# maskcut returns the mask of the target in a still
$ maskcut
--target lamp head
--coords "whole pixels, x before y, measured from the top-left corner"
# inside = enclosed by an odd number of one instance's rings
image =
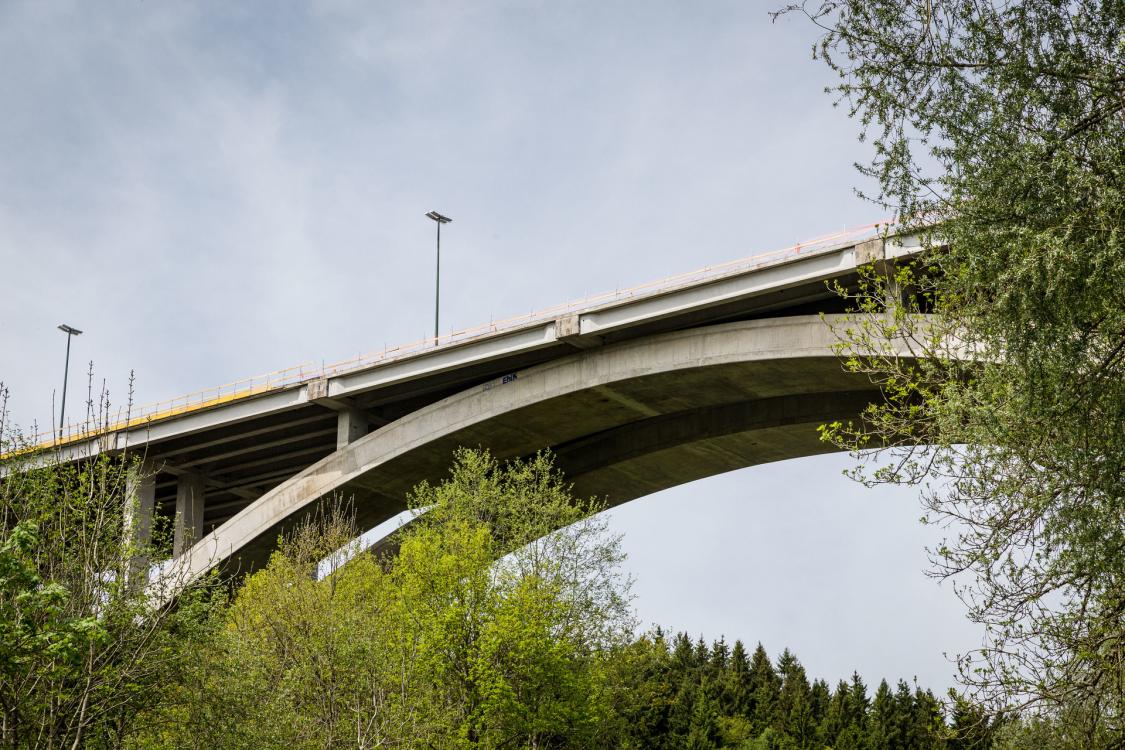
[[[82,331],[66,324],[59,324],[58,329],[70,335],[81,335]]]
[[[425,214],[427,217],[441,224],[449,223],[453,220],[449,218],[442,215],[436,211],[431,211]]]

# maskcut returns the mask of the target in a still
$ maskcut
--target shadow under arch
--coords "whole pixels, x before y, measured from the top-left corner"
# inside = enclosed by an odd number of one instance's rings
[[[447,474],[454,450],[461,446],[487,447],[498,459],[522,457],[550,447],[578,496],[601,496],[614,505],[707,476],[768,462],[829,452],[834,448],[820,441],[817,426],[833,420],[855,418],[879,393],[864,376],[845,371],[836,351],[838,316],[804,316],[736,322],[683,330],[583,351],[470,388],[412,413],[353,442],[276,487],[201,540],[177,564],[180,573],[192,578],[220,564],[243,573],[264,565],[282,532],[334,496],[352,497],[359,528],[371,528],[403,511],[407,492],[421,480],[439,481]]]

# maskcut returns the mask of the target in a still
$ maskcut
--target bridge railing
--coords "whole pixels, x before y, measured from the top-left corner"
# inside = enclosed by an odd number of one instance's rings
[[[781,249],[704,267],[634,286],[589,296],[550,307],[434,337],[428,337],[328,364],[305,363],[137,407],[123,408],[112,419],[96,424],[89,421],[65,425],[61,431],[44,431],[30,437],[30,450],[46,448],[132,428],[303,384],[309,381],[367,369],[434,350],[438,347],[460,344],[542,323],[566,314],[593,311],[633,299],[659,295],[697,284],[737,275],[787,261],[796,257],[828,251],[869,238],[890,225],[887,220],[839,231]]]

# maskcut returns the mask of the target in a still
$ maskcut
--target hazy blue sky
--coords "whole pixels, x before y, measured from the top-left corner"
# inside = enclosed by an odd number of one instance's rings
[[[770,24],[771,3],[726,1],[410,2],[358,1],[226,3],[0,1],[0,378],[13,391],[12,415],[22,424],[50,421],[52,390],[60,389],[65,339],[54,327],[64,321],[87,331],[74,342],[72,363],[80,372],[91,359],[119,403],[131,368],[137,371],[137,398],[144,403],[304,361],[335,360],[426,336],[432,324],[433,226],[422,214],[432,208],[455,218],[443,235],[443,329],[459,328],[773,248],[884,217],[854,196],[854,162],[866,156],[853,122],[822,92],[829,75],[809,57],[813,29],[793,18]],[[795,650],[813,675],[836,679],[858,669],[868,680],[913,675],[938,690],[950,685],[952,668],[942,653],[963,650],[979,640],[949,588],[924,577],[925,546],[937,537],[918,525],[918,500],[904,490],[865,491],[839,475],[850,459],[834,455],[748,469],[671,490],[611,511],[615,528],[624,533],[643,622]],[[83,377],[68,392],[73,405],[84,397]]]

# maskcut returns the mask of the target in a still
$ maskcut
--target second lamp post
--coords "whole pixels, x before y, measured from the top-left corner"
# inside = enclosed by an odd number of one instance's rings
[[[437,228],[436,253],[436,274],[435,297],[435,323],[434,334],[435,346],[437,345],[439,333],[440,289],[440,241],[441,225],[452,221],[451,219],[442,215],[436,211],[431,211],[424,215],[436,222]]]

